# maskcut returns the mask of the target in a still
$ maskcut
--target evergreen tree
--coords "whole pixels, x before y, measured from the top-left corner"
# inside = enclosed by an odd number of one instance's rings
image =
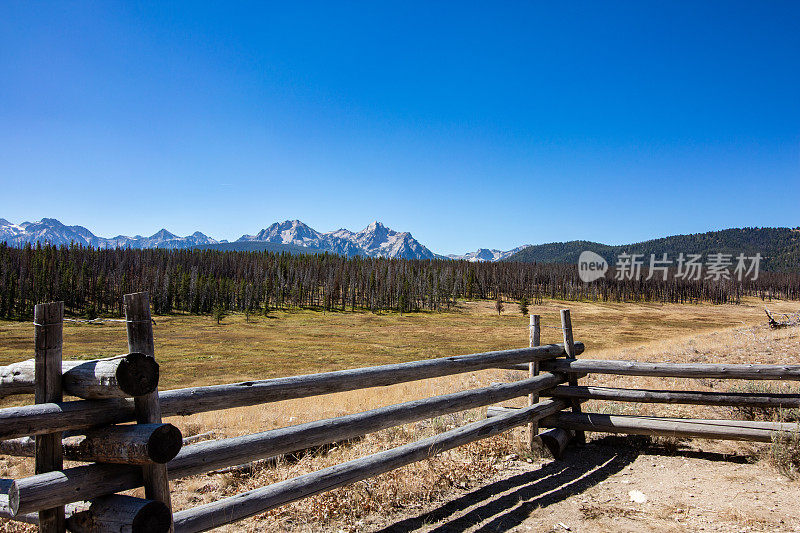
[[[218,325],[222,323],[221,322],[228,314],[225,308],[220,302],[214,305],[212,312],[212,316],[216,321]]]
[[[523,316],[527,316],[529,311],[528,306],[528,301],[527,297],[523,296],[522,296],[519,301],[519,305],[520,311]]]

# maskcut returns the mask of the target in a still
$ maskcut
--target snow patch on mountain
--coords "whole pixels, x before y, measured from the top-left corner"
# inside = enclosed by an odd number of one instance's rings
[[[511,250],[505,251],[494,249],[481,248],[474,252],[470,252],[462,255],[449,254],[447,257],[454,260],[464,260],[472,262],[494,262],[503,260],[531,245],[522,245]]]

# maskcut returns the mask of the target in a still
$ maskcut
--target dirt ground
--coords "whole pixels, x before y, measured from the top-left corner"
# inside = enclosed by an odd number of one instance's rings
[[[390,525],[365,522],[362,530],[384,533],[419,532],[493,532],[497,531],[574,532],[676,532],[690,531],[743,532],[755,531],[784,532],[800,531],[800,484],[789,480],[762,463],[753,463],[748,457],[703,450],[695,442],[676,450],[649,445],[645,438],[598,436],[585,446],[571,448],[562,460],[533,464],[518,460],[512,462],[495,478],[478,488],[463,492],[450,500],[398,519]],[[638,491],[645,496],[633,502],[632,491]]]

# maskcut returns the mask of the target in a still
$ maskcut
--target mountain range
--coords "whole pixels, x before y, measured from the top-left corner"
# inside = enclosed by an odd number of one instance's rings
[[[741,228],[667,237],[625,245],[610,245],[587,241],[574,241],[522,246],[506,251],[482,248],[462,255],[441,256],[434,253],[406,232],[398,232],[376,221],[358,232],[342,229],[325,233],[318,232],[298,219],[275,223],[253,235],[244,235],[234,242],[218,241],[200,232],[181,237],[163,229],[149,237],[120,235],[109,239],[97,236],[83,226],[66,226],[54,218],[14,224],[0,217],[0,242],[6,242],[13,246],[22,246],[27,243],[46,242],[56,245],[78,244],[100,248],[155,248],[180,249],[199,248],[236,251],[264,251],[298,253],[334,253],[350,257],[357,256],[417,259],[448,259],[478,262],[510,261],[554,263],[576,263],[581,251],[592,250],[612,264],[620,253],[653,254],[667,253],[671,259],[679,254],[744,253],[749,256],[759,253],[763,256],[762,268],[766,270],[787,271],[800,271],[800,228]]]
[[[16,225],[0,217],[0,241],[13,246],[22,246],[28,243],[50,243],[54,245],[67,245],[73,243],[100,248],[156,248],[173,249],[206,248],[225,250],[254,251],[264,250],[297,253],[315,253],[328,252],[348,256],[359,256],[416,259],[429,259],[440,258],[406,232],[398,232],[376,221],[359,232],[342,229],[326,233],[319,232],[298,220],[275,223],[253,235],[244,235],[234,242],[218,241],[200,232],[181,237],[163,229],[148,238],[138,235],[132,237],[121,235],[110,238],[99,237],[83,226],[68,226],[53,218],[45,218],[37,222],[24,222]]]
[[[185,237],[180,237],[164,229],[147,238],[139,235],[132,237],[121,235],[110,238],[99,237],[83,226],[68,226],[53,218],[44,218],[37,222],[24,222],[20,224],[14,224],[0,217],[0,242],[4,241],[13,246],[21,246],[27,243],[49,243],[55,245],[67,245],[73,243],[100,248],[167,248],[171,249],[190,248],[200,245],[213,244],[219,242],[199,232]]]

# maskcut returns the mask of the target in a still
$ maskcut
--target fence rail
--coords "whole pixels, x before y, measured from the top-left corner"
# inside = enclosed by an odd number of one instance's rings
[[[290,502],[383,473],[459,446],[527,424],[531,447],[542,443],[558,457],[570,441],[581,443],[584,431],[767,441],[777,432],[797,429],[794,424],[606,415],[582,411],[582,403],[588,400],[758,407],[800,407],[800,395],[630,389],[578,385],[578,380],[590,373],[666,377],[800,380],[800,365],[743,365],[655,363],[577,359],[586,347],[573,339],[570,311],[562,310],[563,344],[539,345],[540,317],[531,316],[530,347],[257,381],[159,391],[150,312],[146,292],[124,296],[129,354],[91,361],[61,361],[61,322],[58,318],[58,304],[42,304],[42,318],[36,313],[36,358],[0,368],[0,396],[36,392],[36,404],[0,409],[0,454],[36,457],[37,473],[17,480],[0,480],[0,517],[37,524],[43,532],[114,530],[181,533],[201,531],[228,524]],[[162,417],[191,414],[421,380],[494,368],[506,368],[528,372],[524,379],[391,405],[358,413],[242,436],[187,444],[177,427],[162,422]],[[172,512],[168,481],[270,458],[445,414],[486,406],[488,418],[421,440],[190,509]],[[494,405],[518,397],[528,397],[528,407],[511,409]],[[134,498],[116,493],[144,486],[146,498]],[[88,463],[63,469],[61,458]],[[81,398],[74,401],[61,401],[61,392]]]

